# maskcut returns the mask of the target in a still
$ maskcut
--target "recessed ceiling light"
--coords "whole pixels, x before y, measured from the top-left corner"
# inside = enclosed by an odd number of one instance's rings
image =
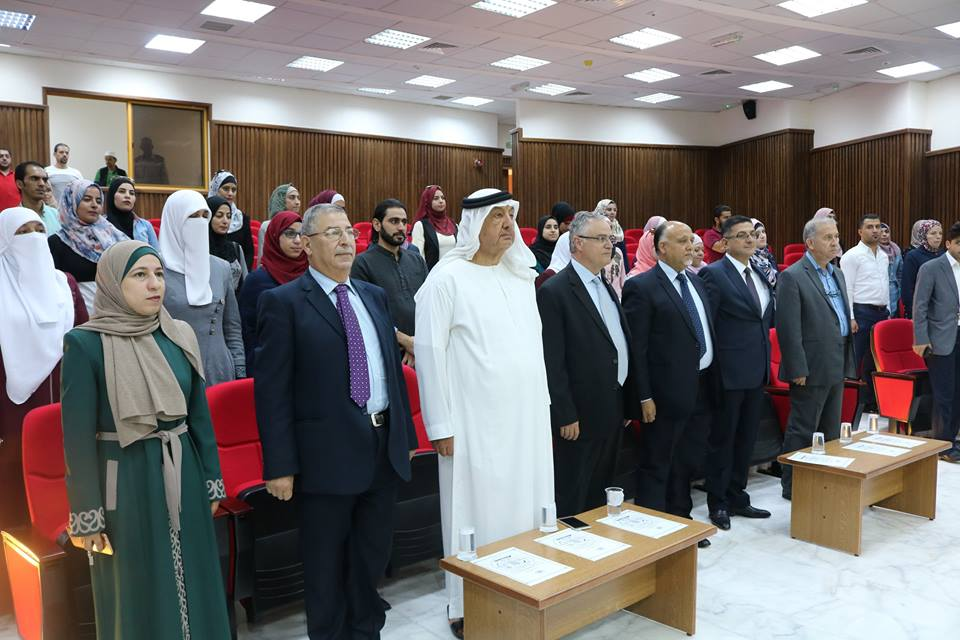
[[[520,55],[516,55],[491,63],[492,66],[524,71],[551,63],[545,60]]]
[[[577,90],[575,89],[577,88],[553,83],[548,83],[535,87],[529,88],[528,91],[554,96]]]
[[[655,104],[676,99],[680,99],[680,96],[666,93],[656,93],[636,98],[633,100],[653,104]]]
[[[517,18],[523,17],[530,14],[556,4],[555,0],[483,0],[470,5],[474,8],[492,12]]]
[[[36,15],[18,12],[4,10],[0,10],[0,27],[9,28],[20,30],[29,30],[36,19]]]
[[[331,70],[343,64],[343,62],[335,60],[311,56],[303,56],[288,64],[287,67],[326,72]]]
[[[876,70],[880,73],[894,78],[898,78],[940,70],[940,67],[925,61],[922,61],[894,67]]]
[[[206,42],[203,40],[165,35],[155,35],[145,46],[145,48],[188,54],[192,53]]]
[[[809,18],[814,17],[868,3],[867,0],[789,0],[778,4],[780,7],[802,15]]]
[[[792,87],[793,85],[777,81],[771,81],[773,80],[747,85],[739,87],[742,89],[758,93],[763,93]]]
[[[422,75],[406,81],[405,83],[407,84],[437,88],[455,82],[455,80],[429,75]]]
[[[679,77],[678,74],[658,68],[649,68],[641,71],[627,74],[624,77],[651,83],[660,81],[672,78]]]
[[[780,66],[817,57],[822,55],[817,52],[808,49],[801,46],[793,46],[775,50],[753,56],[756,58],[775,65]]]
[[[471,106],[481,106],[493,102],[493,100],[479,97],[472,97],[468,96],[452,100],[451,102],[464,105]]]
[[[431,38],[415,34],[391,29],[387,29],[365,39],[365,42],[372,44],[402,49],[407,49],[429,40]]]
[[[960,22],[956,22],[948,24],[935,27],[936,29],[942,32],[955,38],[960,38]]]
[[[10,48],[11,46],[12,45],[1,43],[0,44],[0,48]]]
[[[276,8],[274,6],[247,0],[215,0],[200,12],[200,14],[233,20],[253,23]]]
[[[366,87],[358,88],[358,91],[367,93],[385,95],[389,95],[395,93],[395,90],[391,89],[374,88]]]
[[[680,36],[666,32],[650,28],[646,28],[621,35],[610,39],[611,42],[640,49],[646,49],[681,39]]]

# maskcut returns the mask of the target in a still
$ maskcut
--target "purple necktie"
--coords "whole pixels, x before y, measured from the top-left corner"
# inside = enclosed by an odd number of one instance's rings
[[[363,337],[359,323],[348,296],[348,285],[340,284],[335,287],[337,298],[337,309],[346,334],[349,366],[350,384],[350,397],[360,407],[364,408],[371,395],[366,351]]]

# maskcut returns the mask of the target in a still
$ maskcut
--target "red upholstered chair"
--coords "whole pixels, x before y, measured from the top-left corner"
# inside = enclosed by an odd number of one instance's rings
[[[159,237],[161,222],[161,218],[151,218],[147,220],[152,224],[152,225],[156,233]]]
[[[624,231],[625,241],[629,242],[630,241],[638,242],[642,236],[644,232],[642,228],[632,228]]]
[[[906,424],[907,431],[911,433],[921,405],[929,406],[931,400],[926,362],[913,351],[913,321],[908,319],[896,318],[879,322],[872,328],[871,347],[877,369],[873,374],[874,386],[880,415],[897,422]]]
[[[789,253],[784,256],[784,264],[788,267],[802,259],[805,254],[803,253]]]
[[[367,221],[361,221],[363,222],[358,222],[353,225],[355,229],[359,234],[357,240],[359,245],[360,240],[364,240],[368,245],[372,235],[372,223]]]
[[[263,461],[255,410],[253,379],[247,378],[212,386],[206,392],[216,438],[227,497],[222,504],[233,516],[233,539],[236,561],[235,587],[236,597],[244,606],[248,621],[256,621],[261,611],[302,598],[303,570],[299,552],[299,535],[295,501],[281,502],[268,494],[263,479]]]
[[[789,253],[797,253],[795,252],[804,253],[806,250],[806,245],[803,243],[789,243],[783,246],[783,255],[785,256]]]
[[[782,272],[786,269],[787,269],[789,265],[782,263],[781,263],[777,265],[778,271],[778,272]]]
[[[703,238],[706,233],[709,229],[704,228],[700,228],[695,230],[695,234],[701,237],[701,239]]]
[[[521,227],[520,230],[523,241],[528,246],[532,244],[536,241],[537,237],[537,229],[533,228]]]

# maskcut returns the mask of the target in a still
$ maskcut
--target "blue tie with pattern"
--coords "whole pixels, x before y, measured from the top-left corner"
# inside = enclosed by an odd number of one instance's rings
[[[346,284],[339,284],[334,288],[337,295],[337,308],[346,334],[347,344],[351,399],[360,407],[364,407],[371,396],[367,357],[363,336],[358,319],[348,298],[348,288]]]
[[[680,285],[682,299],[693,324],[699,345],[699,355],[701,359],[706,351],[706,344],[704,330],[694,301],[692,295],[689,290],[687,279],[684,273],[678,273],[677,278]]]

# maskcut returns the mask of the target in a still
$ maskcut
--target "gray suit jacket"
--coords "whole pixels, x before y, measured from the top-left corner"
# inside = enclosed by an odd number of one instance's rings
[[[948,355],[954,350],[958,326],[958,312],[960,312],[960,295],[948,256],[944,254],[923,264],[919,270],[913,300],[913,312],[914,344],[930,344],[934,355]]]
[[[780,380],[787,382],[800,377],[807,377],[806,384],[812,386],[829,386],[842,382],[845,377],[856,377],[851,336],[841,337],[839,320],[814,266],[805,256],[780,274],[777,284],[776,306],[776,330],[781,353]],[[835,267],[834,272],[845,311],[850,309],[844,278],[840,269]]]

